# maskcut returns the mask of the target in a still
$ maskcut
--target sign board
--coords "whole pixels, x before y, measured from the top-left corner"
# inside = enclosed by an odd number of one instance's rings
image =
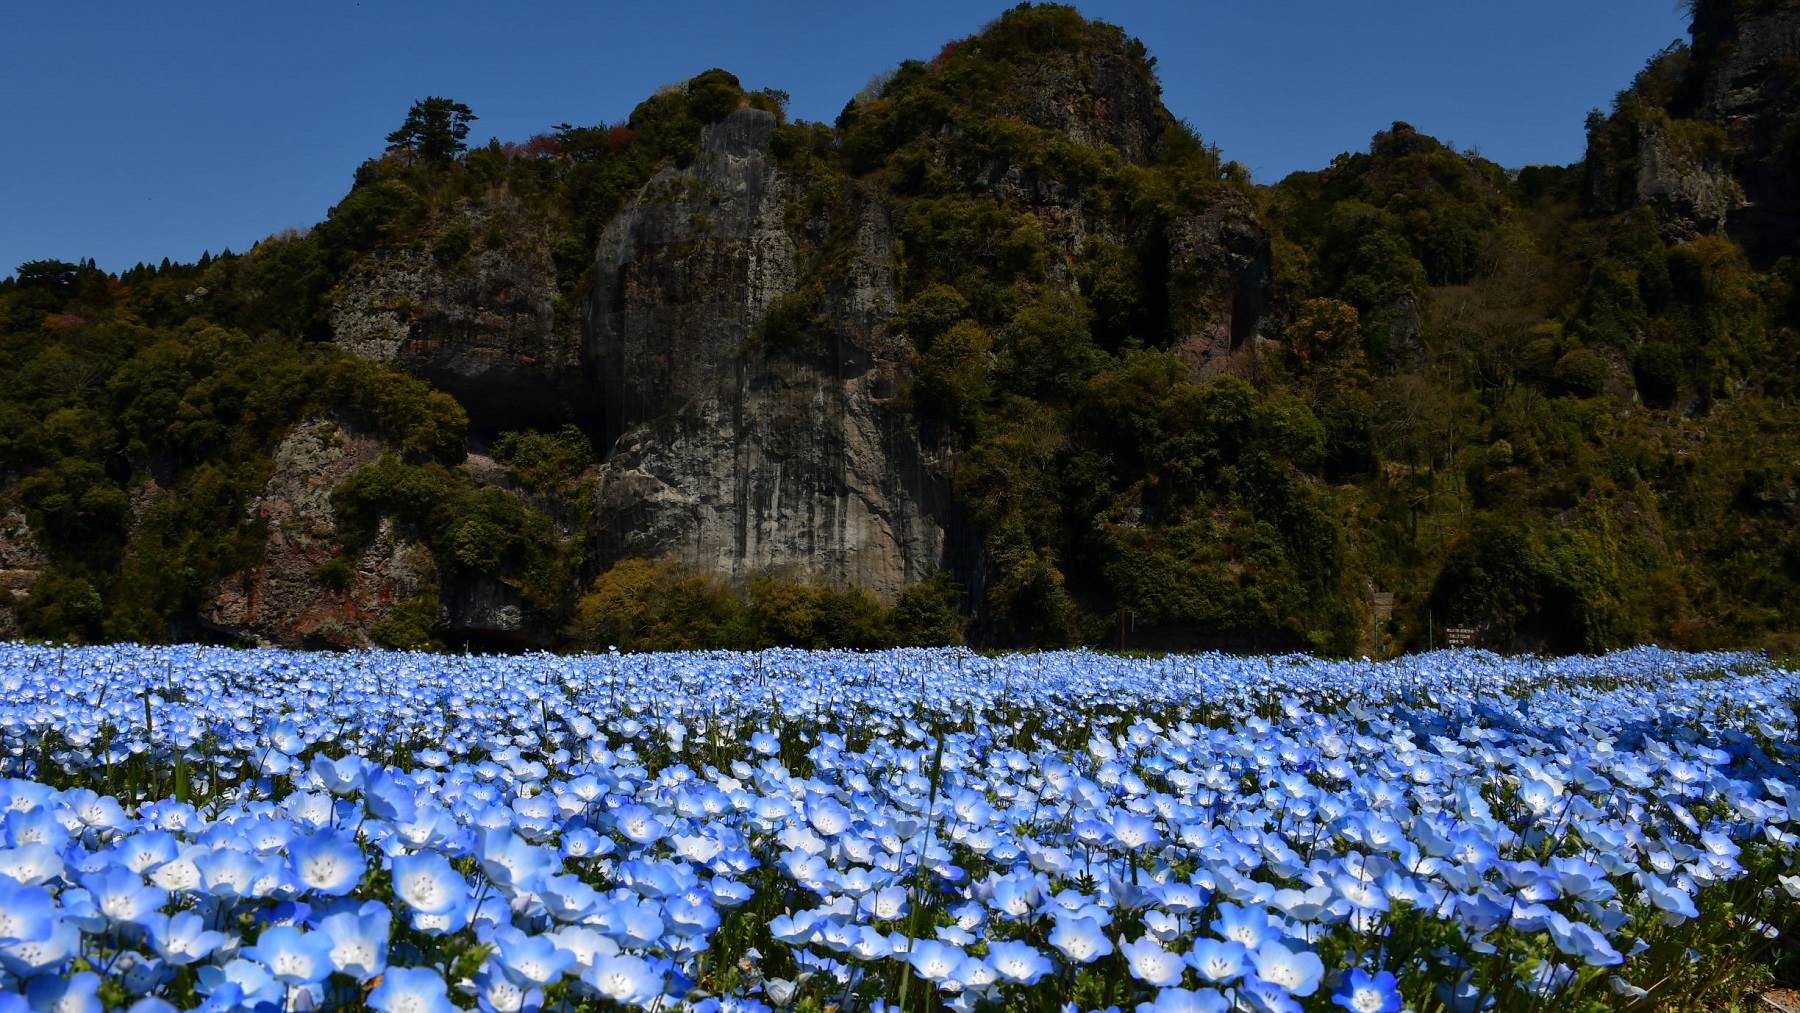
[[[1478,632],[1475,628],[1461,627],[1446,627],[1444,631],[1446,645],[1452,647],[1470,647],[1474,645]]]
[[[1379,621],[1384,622],[1391,620],[1394,611],[1395,595],[1391,592],[1377,592],[1372,595],[1375,618]]]

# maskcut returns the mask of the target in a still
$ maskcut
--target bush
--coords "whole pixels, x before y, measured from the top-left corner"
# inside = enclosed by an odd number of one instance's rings
[[[443,651],[443,645],[434,634],[444,626],[443,609],[435,595],[426,594],[405,599],[397,603],[383,619],[372,625],[369,632],[370,638],[376,645],[394,650]]]

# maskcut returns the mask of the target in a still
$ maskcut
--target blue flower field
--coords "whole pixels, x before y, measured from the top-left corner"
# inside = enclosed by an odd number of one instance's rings
[[[203,1010],[663,1010],[732,1011],[1110,1010],[1158,1013],[1724,1009],[1783,969],[1800,905],[1797,706],[1800,676],[1753,656],[1635,650],[1596,658],[1514,659],[1444,651],[1382,663],[1212,656],[1138,660],[1081,652],[988,658],[961,651],[473,657],[394,653],[304,654],[214,648],[0,646],[0,1013]]]

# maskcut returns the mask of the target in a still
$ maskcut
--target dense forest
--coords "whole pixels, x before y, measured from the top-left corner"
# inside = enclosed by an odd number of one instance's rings
[[[544,634],[531,645],[633,649],[969,642],[998,646],[1108,645],[1129,611],[1133,645],[1384,654],[1425,647],[1459,625],[1497,649],[1586,652],[1635,643],[1793,648],[1800,603],[1800,259],[1753,163],[1768,153],[1709,119],[1708,79],[1748,50],[1727,36],[1751,19],[1792,19],[1783,4],[1697,3],[1694,41],[1656,54],[1608,112],[1590,116],[1588,159],[1572,166],[1503,167],[1398,123],[1321,169],[1262,185],[1155,98],[1154,59],[1140,42],[1063,6],[1024,4],[928,61],[908,61],[850,101],[834,124],[788,121],[784,96],[714,69],[644,100],[623,123],[560,127],[519,142],[468,143],[474,112],[445,98],[421,100],[319,225],[231,253],[107,274],[90,263],[28,262],[0,285],[0,553],[12,601],[0,633],[67,641],[234,639],[208,609],[234,575],[259,566],[272,526],[250,506],[271,481],[284,436],[310,418],[378,435],[382,450],[330,489],[332,546],[307,578],[349,595],[371,544],[416,545],[420,580],[373,614],[367,641],[435,649],[458,643],[445,589],[464,578],[498,581]],[[451,277],[486,258],[543,261],[550,329],[578,347],[601,235],[661,171],[694,162],[704,129],[745,107],[776,117],[772,151],[795,210],[788,225],[803,268],[738,354],[773,359],[814,355],[865,203],[888,209],[899,302],[886,327],[909,344],[893,404],[955,463],[947,473],[967,551],[897,597],[776,572],[739,582],[665,560],[621,557],[595,525],[591,478],[621,433],[579,397],[509,414],[400,364],[357,355],[333,321],[366,266],[401,250]],[[1021,112],[1050,67],[1112,96],[1112,112],[1059,129]],[[1226,287],[1184,255],[1200,225],[1248,251]],[[1791,66],[1771,78],[1788,145],[1800,130]],[[345,647],[354,631],[320,623],[308,644]],[[1195,355],[1196,334],[1214,334],[1220,355]],[[1136,81],[1150,82],[1144,108],[1127,115]]]

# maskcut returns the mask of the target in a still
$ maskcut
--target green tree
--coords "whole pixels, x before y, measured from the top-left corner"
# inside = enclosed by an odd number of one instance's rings
[[[387,136],[388,151],[406,151],[423,161],[437,163],[447,162],[467,149],[466,141],[471,123],[477,119],[467,105],[444,97],[431,96],[414,103],[401,127]]]

